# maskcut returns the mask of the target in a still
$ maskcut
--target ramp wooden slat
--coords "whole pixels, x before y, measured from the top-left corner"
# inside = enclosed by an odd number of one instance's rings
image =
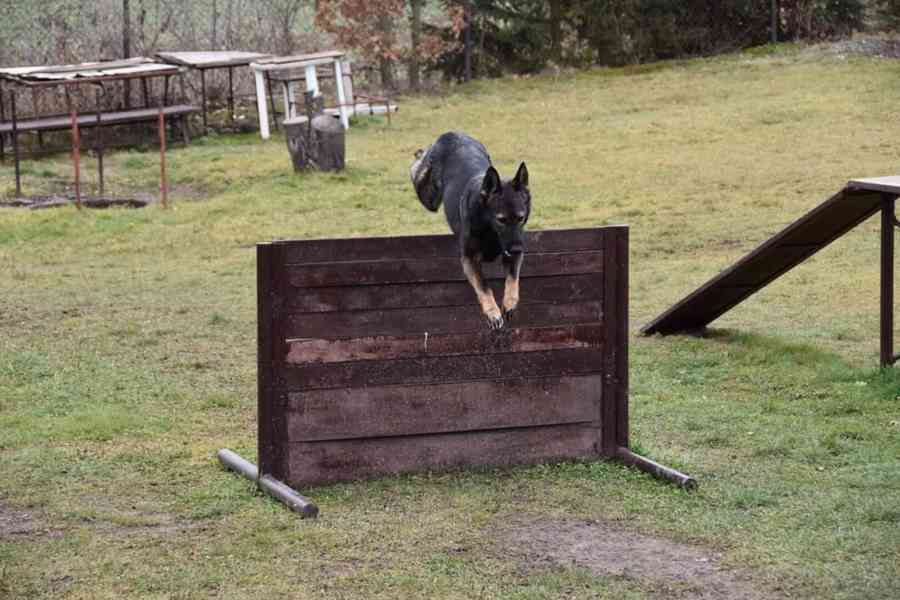
[[[900,176],[850,181],[841,191],[772,237],[745,257],[712,279],[666,311],[641,329],[646,336],[657,333],[664,335],[700,329],[817,252],[880,210],[883,200],[883,194],[900,195]]]

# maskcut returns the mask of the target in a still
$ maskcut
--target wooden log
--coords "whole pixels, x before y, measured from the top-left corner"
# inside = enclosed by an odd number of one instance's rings
[[[311,92],[305,92],[306,116],[284,120],[287,144],[295,172],[307,170],[334,171],[343,170],[345,163],[345,137],[343,128],[337,120],[324,114],[324,98],[320,95],[316,96]]]

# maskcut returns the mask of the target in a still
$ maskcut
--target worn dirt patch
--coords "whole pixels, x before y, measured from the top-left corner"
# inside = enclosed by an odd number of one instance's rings
[[[28,540],[45,537],[60,537],[63,533],[50,527],[27,511],[13,509],[0,501],[0,540],[5,541]]]
[[[502,550],[520,558],[526,567],[573,566],[586,569],[597,576],[621,577],[639,582],[655,597],[688,600],[759,600],[782,597],[776,590],[762,589],[750,581],[749,573],[723,568],[720,564],[721,556],[710,550],[637,533],[612,523],[589,521],[563,521],[543,520],[517,523],[504,527],[498,534],[498,542],[503,546]]]

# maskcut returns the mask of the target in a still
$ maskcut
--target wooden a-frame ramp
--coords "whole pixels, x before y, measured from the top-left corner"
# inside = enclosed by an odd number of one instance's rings
[[[877,212],[882,212],[881,286],[881,366],[893,364],[899,358],[893,354],[893,280],[894,228],[899,225],[894,215],[895,200],[900,194],[900,176],[852,180],[839,192],[768,240],[732,266],[713,278],[641,329],[642,334],[673,334],[701,330],[717,318],[795,266],[799,264]]]

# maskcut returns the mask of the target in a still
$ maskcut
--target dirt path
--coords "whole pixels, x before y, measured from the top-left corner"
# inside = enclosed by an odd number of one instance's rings
[[[498,535],[502,550],[518,557],[528,567],[545,568],[549,565],[581,567],[598,576],[622,577],[640,582],[653,597],[687,600],[762,600],[782,597],[777,591],[762,589],[752,584],[748,574],[720,567],[720,555],[706,549],[633,532],[611,523],[587,521],[559,521],[543,520],[517,523],[505,527]]]

